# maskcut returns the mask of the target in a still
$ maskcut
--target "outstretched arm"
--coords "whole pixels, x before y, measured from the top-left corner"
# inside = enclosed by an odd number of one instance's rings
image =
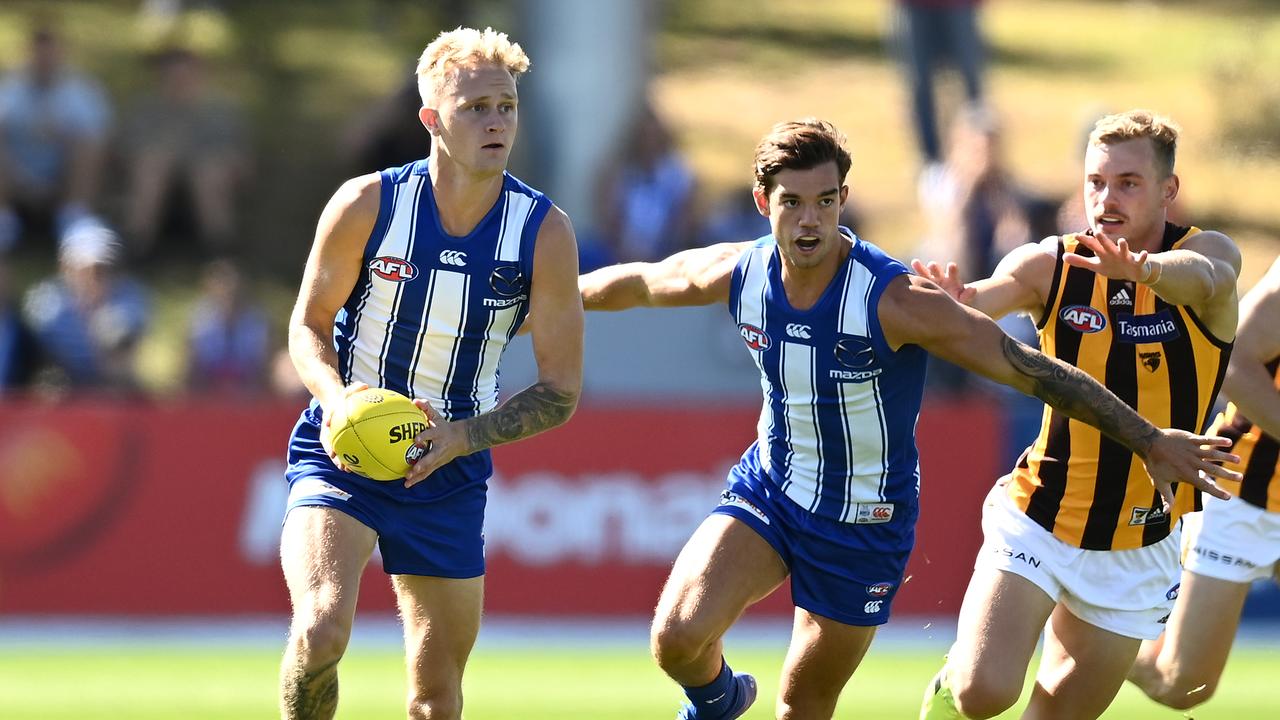
[[[1237,304],[1236,285],[1241,265],[1241,256],[1233,241],[1224,234],[1206,230],[1188,238],[1176,249],[1162,252],[1132,251],[1124,238],[1114,239],[1102,233],[1078,236],[1080,243],[1094,252],[1094,257],[1084,257],[1071,252],[1064,255],[1064,262],[1074,266],[1089,268],[1110,278],[1127,280],[1147,285],[1163,299],[1172,304],[1190,306],[1208,319],[1229,309],[1232,313],[1229,329],[1235,329],[1234,312]]]
[[[1280,356],[1280,259],[1277,259],[1262,280],[1246,295],[1241,304],[1241,320],[1228,370],[1224,382],[1223,391],[1248,419],[1260,426],[1271,437],[1280,437],[1280,393],[1277,389],[1274,377],[1266,369],[1265,365]]]
[[[996,320],[1016,312],[1027,312],[1036,320],[1044,308],[1053,274],[1056,257],[1058,237],[1051,237],[1037,243],[1028,243],[1013,250],[1003,258],[990,277],[967,284],[961,282],[957,265],[953,262],[942,264],[932,261],[926,263],[918,259],[912,260],[911,267],[921,276],[930,280],[958,301]]]
[[[682,251],[656,263],[627,263],[606,267],[581,276],[578,283],[585,309],[614,311],[637,307],[669,307],[706,305],[727,301],[732,273],[736,263],[750,243],[726,243]]]
[[[417,437],[416,444],[429,450],[406,474],[406,486],[412,486],[455,458],[501,444],[517,441],[567,422],[576,407],[582,384],[583,308],[576,284],[578,274],[576,241],[568,216],[554,207],[539,230],[535,251],[529,317],[534,354],[538,369],[538,381],[515,394],[493,410],[461,421],[449,422],[425,401],[416,402],[428,415],[431,426]]]
[[[1233,457],[1212,447],[1229,445],[1227,439],[1204,437],[1179,430],[1159,430],[1085,372],[1009,338],[994,322],[972,309],[960,305],[928,279],[906,275],[893,281],[882,297],[879,308],[881,324],[891,348],[913,343],[948,361],[1040,399],[1071,418],[1090,424],[1125,446],[1144,461],[1153,482],[1167,503],[1173,501],[1172,482],[1189,482],[1217,497],[1228,497],[1209,477],[1235,478],[1239,475],[1214,464]]]

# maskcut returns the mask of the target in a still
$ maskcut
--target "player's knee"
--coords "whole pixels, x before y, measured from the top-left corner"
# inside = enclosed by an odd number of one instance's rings
[[[419,691],[411,696],[408,703],[408,715],[411,720],[460,720],[462,713],[462,698],[460,689],[454,688],[440,688]]]
[[[948,680],[957,709],[967,718],[974,720],[982,720],[998,715],[1011,707],[1017,702],[1021,689],[1020,676],[1015,684],[991,672],[978,672],[971,674],[956,673],[953,669],[949,674]]]
[[[302,656],[304,665],[309,666],[325,665],[339,660],[345,652],[349,640],[351,628],[349,623],[327,618],[310,618],[303,622],[295,621],[292,633],[294,643]]]
[[[671,620],[666,622],[655,622],[651,632],[651,652],[660,667],[665,669],[686,665],[700,656],[706,649],[709,641],[705,634],[691,623],[677,620]]]
[[[1169,682],[1158,684],[1154,687],[1144,687],[1148,695],[1155,701],[1172,709],[1179,710],[1187,710],[1205,702],[1215,693],[1217,683],[1216,679],[1186,678],[1178,678]]]

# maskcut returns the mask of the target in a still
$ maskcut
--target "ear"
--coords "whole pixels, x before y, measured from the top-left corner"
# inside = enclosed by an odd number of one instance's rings
[[[849,187],[847,184],[841,186],[840,193],[839,192],[840,206],[843,207],[847,200],[849,193]]]
[[[768,196],[764,190],[758,186],[754,186],[752,192],[757,211],[764,217],[769,217],[770,213]]]
[[[1172,205],[1178,194],[1180,187],[1180,181],[1177,175],[1170,175],[1164,182],[1163,193],[1163,203],[1166,208]]]
[[[440,117],[438,111],[424,106],[419,109],[418,116],[422,124],[432,136],[438,136],[440,133]]]

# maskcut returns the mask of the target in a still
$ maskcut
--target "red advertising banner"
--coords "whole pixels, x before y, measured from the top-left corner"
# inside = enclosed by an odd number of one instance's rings
[[[0,614],[151,615],[286,613],[289,607],[277,559],[280,521],[288,490],[283,479],[285,442],[300,408],[288,403],[242,404],[190,400],[172,405],[0,404]],[[583,406],[566,427],[495,451],[497,472],[491,484],[486,540],[489,567],[486,600],[488,612],[567,616],[648,614],[679,548],[717,500],[725,474],[754,436],[757,406]],[[894,612],[940,614],[956,611],[980,539],[978,521],[981,497],[998,473],[999,423],[994,408],[983,402],[928,405],[920,420],[924,498],[917,548]],[[365,577],[361,602],[363,608],[391,610],[394,606],[387,579],[375,560]],[[760,605],[758,612],[789,613],[786,588]]]

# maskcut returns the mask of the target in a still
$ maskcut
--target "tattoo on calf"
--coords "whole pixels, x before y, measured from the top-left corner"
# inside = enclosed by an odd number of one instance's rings
[[[1018,372],[1030,378],[1033,383],[1033,394],[1065,415],[1092,425],[1124,445],[1140,457],[1144,458],[1159,435],[1159,430],[1146,421],[1088,374],[1059,360],[1052,358],[1005,335],[1002,344],[1003,354]]]
[[[475,451],[524,438],[554,427],[566,421],[572,414],[577,402],[577,394],[558,390],[545,383],[537,383],[516,394],[500,407],[489,413],[477,416],[467,423],[468,440],[472,450]]]
[[[284,684],[282,709],[286,718],[290,720],[332,719],[336,711],[338,695],[337,659],[330,663],[310,671],[296,668],[292,671]]]

